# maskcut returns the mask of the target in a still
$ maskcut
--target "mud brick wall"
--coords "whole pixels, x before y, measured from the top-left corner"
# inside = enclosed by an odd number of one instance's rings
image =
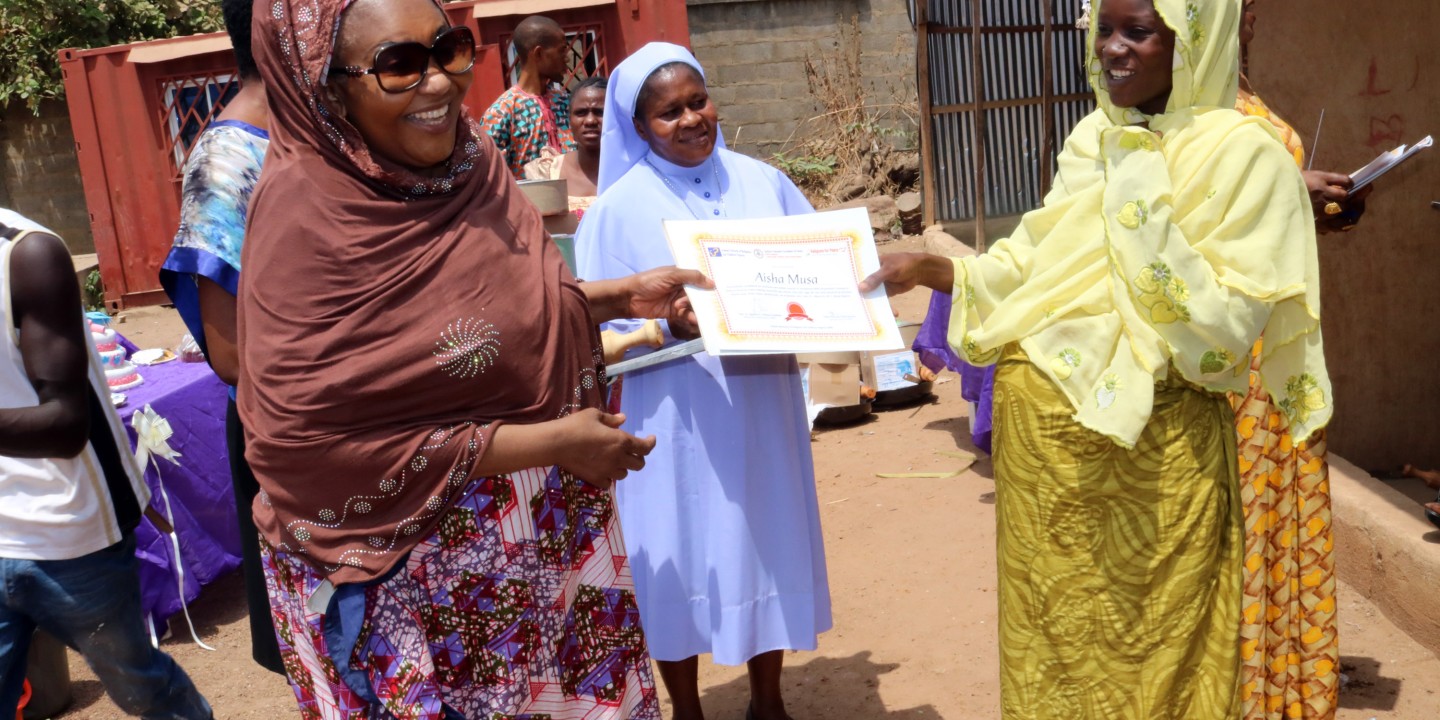
[[[913,103],[915,95],[915,38],[905,0],[687,0],[693,51],[707,71],[710,91],[719,109],[725,134],[731,148],[763,159],[782,149],[801,123],[817,114],[817,107],[807,88],[804,65],[807,54],[817,59],[824,53],[833,53],[855,17],[858,21],[861,61],[867,104],[877,105],[895,102],[897,98]]]
[[[1440,153],[1432,149],[1378,181],[1365,216],[1353,232],[1320,237],[1324,341],[1336,398],[1328,448],[1365,469],[1384,474],[1405,463],[1440,468],[1440,316],[1436,302],[1440,279],[1440,214],[1429,205],[1440,198]],[[1430,0],[1392,0],[1383,6],[1332,0],[1314,0],[1304,4],[1291,0],[1275,5],[1260,3],[1256,45],[1252,48],[1251,81],[1272,109],[1294,125],[1311,150],[1322,109],[1326,113],[1313,168],[1349,173],[1365,164],[1380,152],[1440,131],[1440,48],[1434,29],[1440,26],[1440,4]]]
[[[94,249],[68,112],[63,101],[48,101],[42,104],[38,116],[18,101],[0,108],[0,204],[24,215],[60,234],[74,254],[93,253]]]

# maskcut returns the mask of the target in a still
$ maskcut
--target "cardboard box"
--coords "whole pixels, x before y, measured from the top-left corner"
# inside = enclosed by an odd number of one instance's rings
[[[860,404],[860,353],[821,353],[798,355],[796,360],[800,363],[809,405],[826,405],[836,407],[848,407]]]
[[[543,216],[544,229],[552,236],[559,235],[573,235],[577,230],[579,221],[575,214],[568,211],[557,215]]]
[[[551,216],[560,215],[568,212],[568,182],[562,179],[555,180],[526,180],[518,182],[518,187],[524,196],[534,204],[544,216]]]

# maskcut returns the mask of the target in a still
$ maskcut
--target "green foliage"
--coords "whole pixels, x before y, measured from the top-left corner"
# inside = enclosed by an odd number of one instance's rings
[[[820,187],[836,172],[838,161],[836,156],[817,157],[812,155],[804,155],[790,156],[782,151],[771,156],[772,164],[786,174],[798,187]]]
[[[842,129],[847,134],[858,136],[866,136],[889,141],[898,150],[905,152],[911,152],[918,151],[918,132],[911,128],[883,124],[879,116],[871,114],[858,121],[843,125]]]
[[[95,311],[104,310],[104,288],[99,270],[91,270],[86,277],[82,289],[82,298],[86,311]]]
[[[137,41],[219,30],[224,26],[218,0],[0,0],[0,106],[14,100],[23,101],[34,112],[42,100],[63,97],[64,90],[57,52],[67,48],[87,49]]]

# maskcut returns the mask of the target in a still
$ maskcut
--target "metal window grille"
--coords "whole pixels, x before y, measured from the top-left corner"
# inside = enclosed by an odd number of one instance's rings
[[[976,245],[984,247],[984,218],[1020,214],[1038,205],[1048,191],[1063,138],[1095,106],[1083,69],[1085,34],[1076,28],[1080,3],[1067,0],[928,0],[921,7],[909,0],[919,34],[927,222],[942,220],[976,220]]]
[[[567,40],[570,45],[573,56],[564,86],[571,89],[583,80],[596,75],[609,75],[608,61],[603,46],[603,27],[597,23],[564,26]],[[518,54],[512,41],[512,35],[506,34],[499,38],[506,49],[503,60],[504,66],[504,73],[511,85],[518,83],[520,70]]]
[[[240,91],[239,75],[227,72],[169,78],[160,80],[162,104],[160,125],[167,131],[165,141],[170,148],[175,178],[180,178],[185,162],[203,130],[220,114],[226,104]]]

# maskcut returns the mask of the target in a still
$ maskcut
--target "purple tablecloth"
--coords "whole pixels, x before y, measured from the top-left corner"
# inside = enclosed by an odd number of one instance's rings
[[[180,466],[158,458],[161,477],[157,477],[154,467],[146,468],[146,480],[154,495],[152,506],[164,514],[165,508],[158,483],[163,477],[181,547],[185,576],[184,599],[179,596],[170,541],[145,519],[136,532],[143,609],[155,620],[157,628],[199,594],[201,587],[240,564],[239,535],[225,439],[227,388],[205,363],[171,362],[139,369],[145,383],[125,391],[128,403],[119,409],[133,445],[136,433],[130,426],[131,415],[149,404],[155,412],[169,421],[174,433],[168,444],[180,454]]]

